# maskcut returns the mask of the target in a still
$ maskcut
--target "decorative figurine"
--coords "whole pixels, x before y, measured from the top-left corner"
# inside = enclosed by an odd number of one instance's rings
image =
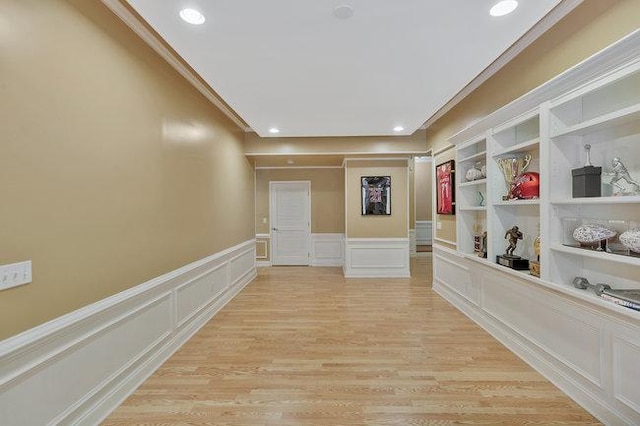
[[[584,167],[572,170],[572,195],[574,198],[585,197],[601,197],[601,180],[602,168],[594,166],[591,163],[590,150],[592,145],[586,144],[584,148],[586,152],[586,159]]]
[[[480,191],[478,191],[478,206],[485,206],[485,198],[484,194]]]
[[[518,256],[512,255],[517,245],[517,241],[523,239],[523,233],[519,230],[518,226],[514,226],[509,230],[505,234],[505,240],[508,236],[509,240],[509,245],[505,252],[505,257],[520,257]]]
[[[509,244],[504,255],[497,255],[497,263],[517,270],[529,270],[529,262],[527,259],[523,259],[519,256],[513,254],[514,251],[517,245],[517,241],[523,239],[523,233],[520,231],[518,226],[514,226],[505,232],[505,239],[508,238]]]
[[[614,195],[634,195],[640,192],[640,184],[631,177],[627,169],[618,157],[614,157],[612,160],[612,166],[613,176],[611,180],[610,179],[610,184],[618,189]],[[625,187],[619,183],[622,179],[633,187],[633,193],[625,192]]]

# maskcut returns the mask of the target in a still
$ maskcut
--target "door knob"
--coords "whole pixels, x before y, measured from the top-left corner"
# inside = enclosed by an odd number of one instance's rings
[[[272,228],[273,231],[277,231],[277,228],[273,227],[275,228]]]

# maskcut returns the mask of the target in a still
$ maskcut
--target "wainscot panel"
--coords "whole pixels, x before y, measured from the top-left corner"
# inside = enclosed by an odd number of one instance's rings
[[[358,239],[345,239],[345,259],[344,274],[346,278],[355,277],[410,277],[409,260],[409,238],[369,239],[356,238]]]
[[[173,353],[256,276],[255,261],[255,240],[251,240],[193,263],[13,337],[0,342],[0,423],[4,426],[21,426],[53,424],[98,424],[129,395]]]

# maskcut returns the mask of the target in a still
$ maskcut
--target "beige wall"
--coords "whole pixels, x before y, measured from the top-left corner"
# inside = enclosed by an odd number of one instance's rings
[[[447,145],[446,139],[481,118],[514,100],[611,44],[640,27],[640,0],[586,0],[549,31],[543,35],[513,60],[444,116],[427,129],[428,145],[437,150]]]
[[[407,161],[389,161],[379,160],[377,161],[348,161],[346,173],[346,188],[347,196],[346,217],[347,223],[346,234],[347,238],[408,238],[409,225],[408,220],[408,172]],[[359,179],[363,176],[391,176],[391,215],[361,215],[361,184]]]
[[[433,206],[432,201],[432,162],[416,162],[415,167],[415,212],[415,221],[428,221],[432,220],[432,210]]]
[[[0,50],[2,54],[0,81],[0,131],[0,194],[3,200],[0,212],[0,265],[29,259],[33,261],[33,283],[0,292],[0,338],[7,337],[254,237],[253,171],[243,154],[244,134],[136,37],[97,0],[0,0]]]
[[[269,233],[269,181],[311,181],[311,233],[344,233],[345,218],[344,213],[344,169],[340,168],[314,169],[256,169],[256,234]],[[265,218],[268,223],[263,223]]]

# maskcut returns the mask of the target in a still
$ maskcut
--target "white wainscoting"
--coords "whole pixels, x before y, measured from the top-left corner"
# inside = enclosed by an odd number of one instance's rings
[[[366,238],[357,238],[351,239],[347,238],[345,241],[345,264],[343,268],[345,277],[349,278],[354,277],[410,277],[409,256],[409,238],[390,238],[384,239]]]
[[[224,251],[195,262],[15,336],[0,342],[0,424],[4,426],[20,426],[58,424],[94,425],[100,422],[220,309],[256,276],[255,261],[255,240],[251,240]]]
[[[338,233],[317,233],[311,235],[311,266],[344,266],[344,234]]]
[[[416,245],[432,245],[433,234],[432,225],[432,221],[416,221]]]
[[[640,358],[640,313],[603,301],[591,292],[574,289],[569,283],[564,287],[533,280],[526,275],[435,245],[433,251],[434,276],[433,289],[481,326],[605,424],[616,425],[640,425],[640,369],[638,362]]]

